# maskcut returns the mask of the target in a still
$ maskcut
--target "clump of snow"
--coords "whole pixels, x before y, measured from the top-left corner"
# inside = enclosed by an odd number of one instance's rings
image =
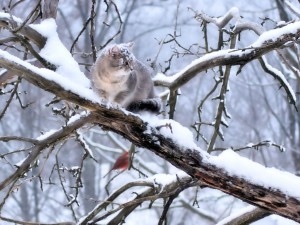
[[[74,59],[69,51],[65,47],[60,40],[57,33],[57,26],[54,19],[51,18],[44,20],[39,24],[33,24],[29,26],[37,31],[43,36],[47,38],[46,44],[42,50],[41,48],[40,55],[45,59],[58,67],[56,72],[70,79],[70,82],[74,82],[80,84],[85,87],[90,87],[90,81],[80,70],[78,63]]]
[[[13,166],[16,166],[18,168],[22,165],[25,160],[30,156],[28,154],[27,156],[18,162],[14,164],[16,165]]]
[[[246,146],[246,147],[253,148],[254,144],[252,143],[248,143]]]
[[[144,121],[148,122],[150,126],[155,127],[160,133],[166,137],[171,139],[176,143],[181,146],[192,149],[196,149],[198,148],[196,144],[194,142],[194,137],[192,132],[187,128],[183,126],[179,123],[173,120],[169,119],[160,119],[155,116],[147,114],[144,114],[140,116]]]
[[[84,138],[82,133],[80,132],[78,132],[79,136],[79,139],[84,146],[84,148],[87,152],[91,158],[95,159],[94,155],[92,150],[86,142]]]
[[[12,55],[7,52],[0,49],[0,58],[2,58],[9,61],[21,66],[24,67],[29,70],[50,81],[52,81],[58,84],[64,88],[65,90],[70,91],[81,96],[82,98],[87,99],[94,102],[101,103],[97,94],[90,89],[83,86],[82,83],[72,82],[73,81],[55,72],[45,68],[38,68],[34,66],[29,63],[22,60],[17,57]]]
[[[23,22],[20,18],[13,16],[8,13],[0,12],[0,17],[3,18],[13,19],[15,22],[22,23]]]
[[[260,47],[268,41],[275,41],[283,35],[291,33],[297,33],[300,29],[300,22],[294,22],[283,27],[267,31],[260,35],[258,39],[250,46],[255,47]]]
[[[36,138],[36,140],[41,141],[46,139],[50,136],[56,132],[58,131],[54,129],[52,129],[44,133],[43,134]]]
[[[225,15],[217,19],[216,20],[216,25],[222,28],[223,28],[224,24],[225,26],[226,21],[232,19],[230,18],[234,18],[239,21],[241,17],[240,18],[239,9],[236,7],[232,7]]]
[[[86,111],[83,111],[70,117],[67,124],[73,123],[74,122],[78,120],[82,117],[86,116],[90,113]]]
[[[153,184],[154,186],[158,186],[162,191],[164,188],[165,187],[175,182],[176,182],[176,176],[169,174],[157,174],[151,177],[146,180],[150,180]]]
[[[163,191],[165,187],[172,184],[177,182],[178,180],[183,179],[183,178],[188,176],[185,172],[181,171],[177,172],[179,173],[173,174],[157,174],[144,180],[147,181],[152,182],[154,186],[159,188],[162,192]]]
[[[273,189],[274,190],[279,190],[288,195],[300,198],[300,178],[295,175],[288,172],[281,171],[275,168],[268,168],[258,163],[252,161],[246,158],[240,156],[232,150],[226,150],[218,156],[212,156],[207,159],[209,163],[214,165],[219,168],[223,168],[229,175],[236,176],[244,179],[254,184],[260,185],[264,187]]]

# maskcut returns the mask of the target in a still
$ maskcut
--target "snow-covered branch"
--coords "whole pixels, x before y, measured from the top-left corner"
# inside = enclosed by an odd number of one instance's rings
[[[224,65],[243,66],[249,62],[260,58],[271,51],[281,47],[288,42],[296,42],[300,36],[300,22],[293,22],[283,27],[264,32],[259,36],[257,40],[248,47],[243,49],[231,49],[221,50],[209,53],[195,60],[179,72],[171,76],[165,76],[164,74],[158,73],[154,78],[155,85],[164,86],[174,90],[176,90],[183,85],[195,77],[199,73],[215,67]],[[294,92],[284,77],[276,73],[275,79],[277,79],[287,94],[292,104],[295,104],[296,100]],[[261,32],[259,28],[257,32]]]
[[[227,10],[229,11],[223,16],[218,18],[211,17],[202,12],[200,13],[196,13],[196,14],[195,18],[198,20],[207,22],[208,23],[212,23],[216,25],[220,29],[224,28],[229,22],[231,19],[235,18],[236,20],[240,20],[241,18],[239,13],[239,9],[235,7],[230,8],[232,9]]]

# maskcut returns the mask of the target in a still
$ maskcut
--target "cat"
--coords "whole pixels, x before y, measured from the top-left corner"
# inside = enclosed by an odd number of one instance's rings
[[[104,48],[92,68],[91,73],[91,81],[93,90],[103,99],[107,101],[116,103],[123,107],[127,110],[132,112],[147,111],[158,113],[161,106],[160,99],[155,96],[151,70],[145,65],[135,58],[132,52],[133,43],[131,41],[130,43],[116,44]]]

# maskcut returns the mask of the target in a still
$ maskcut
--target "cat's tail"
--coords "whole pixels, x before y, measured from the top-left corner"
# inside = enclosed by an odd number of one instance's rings
[[[147,99],[133,102],[128,105],[126,109],[129,111],[133,112],[146,111],[152,112],[158,114],[160,111],[162,103],[161,102],[160,98],[150,98],[152,99]]]

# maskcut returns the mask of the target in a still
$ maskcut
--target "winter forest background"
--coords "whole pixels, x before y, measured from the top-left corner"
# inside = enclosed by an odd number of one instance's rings
[[[300,5],[298,1],[271,0],[214,0],[159,0],[155,1],[139,0],[64,0],[58,1],[0,0],[0,57],[0,216],[1,224],[49,223],[54,224],[86,224],[88,220],[98,224],[210,224],[256,224],[299,224],[284,217],[299,221],[300,208],[295,209],[298,215],[289,214],[289,196],[286,204],[261,203],[252,197],[254,189],[241,188],[248,196],[231,189],[230,185],[241,185],[233,180],[222,181],[221,172],[211,179],[211,187],[207,179],[185,167],[173,166],[178,160],[171,150],[164,157],[144,141],[137,138],[136,142],[150,149],[136,147],[128,139],[137,137],[131,135],[129,127],[140,122],[112,108],[111,115],[103,113],[99,123],[89,120],[87,112],[95,105],[85,102],[84,96],[70,97],[72,90],[64,92],[50,91],[55,86],[43,80],[38,81],[26,74],[38,71],[24,64],[29,73],[4,60],[15,62],[5,51],[37,67],[55,70],[54,66],[66,66],[72,59],[62,57],[63,49],[55,42],[52,49],[42,52],[44,38],[31,33],[29,24],[38,24],[48,18],[55,18],[59,39],[80,66],[81,71],[88,77],[92,65],[102,48],[112,43],[135,42],[134,53],[137,58],[154,69],[156,91],[163,98],[165,112],[158,117],[166,119],[172,118],[192,132],[196,145],[213,156],[217,156],[226,149],[232,149],[238,154],[262,165],[299,175],[300,167],[300,132],[299,101],[300,83],[298,42],[300,27],[297,23],[300,15]],[[230,173],[229,166],[236,166],[231,175],[240,169],[242,179],[266,188],[276,195],[277,190],[299,199],[299,191],[291,192],[290,188],[300,189],[276,172],[261,185],[256,179],[264,175],[252,164],[245,163],[235,154],[229,153],[228,164],[220,163],[224,173]],[[237,57],[218,64],[218,54],[205,64],[206,68],[173,86],[165,76],[171,76],[181,71],[207,54],[230,49],[242,49]],[[160,124],[155,132],[174,130],[168,133],[176,146],[187,146],[188,132],[178,124],[168,121]],[[298,29],[285,29],[281,35],[290,32],[279,44],[256,42],[263,32],[289,25]],[[129,151],[133,155],[131,168],[121,173],[114,171],[103,178],[123,151]],[[123,118],[126,124],[121,129],[128,130],[127,134],[113,132],[119,125],[118,118]],[[241,55],[253,49],[253,58],[239,59]],[[273,182],[280,182],[283,189],[273,187]],[[38,154],[30,160],[35,148],[40,148]],[[44,24],[42,34],[51,33]],[[180,168],[192,175],[194,179],[181,172]],[[106,122],[115,116],[116,124]],[[267,38],[279,41],[271,33]],[[69,73],[70,82],[77,81]],[[250,47],[253,43],[257,43],[257,49]],[[43,140],[50,141],[41,147]],[[254,177],[246,176],[253,171]],[[294,103],[293,93],[298,97]],[[80,120],[79,115],[88,118]],[[247,203],[263,207],[257,208]],[[15,174],[10,181],[6,179]]]

